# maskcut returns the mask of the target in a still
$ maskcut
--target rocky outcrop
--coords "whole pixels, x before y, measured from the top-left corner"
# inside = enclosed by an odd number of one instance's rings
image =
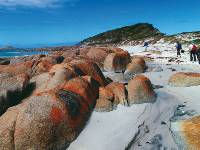
[[[21,74],[13,76],[11,75],[4,74],[0,74],[0,115],[8,108],[19,103],[25,97],[28,92],[32,93],[30,92],[32,91],[26,91],[26,89],[29,83],[29,76],[26,74]]]
[[[153,89],[153,87],[149,79],[146,77],[142,75],[138,75],[140,76],[137,76],[131,80],[129,81],[128,86],[128,100],[130,105],[133,104],[150,103],[151,103],[155,102],[156,98],[156,95]]]
[[[98,91],[94,87],[96,86],[88,82],[89,78],[90,77],[80,78],[75,78],[66,83],[62,88],[52,91],[52,90],[42,93],[38,93],[35,95],[33,95],[27,99],[21,104],[14,108],[9,109],[0,119],[0,149],[6,148],[15,150],[36,149],[44,149],[49,150],[53,149],[55,150],[66,149],[72,141],[76,138],[83,128],[89,117],[96,100],[97,95]],[[5,120],[9,118],[9,122]]]
[[[169,85],[177,87],[185,87],[196,86],[200,85],[200,73],[184,72],[180,72],[178,73],[177,73],[171,76],[169,80]]]
[[[179,148],[179,149],[184,150],[199,150],[200,146],[200,139],[199,141],[200,133],[200,116],[198,116],[191,119],[174,122],[171,123],[171,129],[174,139],[177,144]]]
[[[104,62],[104,69],[107,71],[122,72],[124,72],[126,70],[126,66],[131,62],[130,55],[129,53],[124,51],[125,52],[112,53],[107,56]]]

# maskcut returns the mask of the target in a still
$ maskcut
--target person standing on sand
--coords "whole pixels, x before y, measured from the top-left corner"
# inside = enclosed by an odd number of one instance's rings
[[[146,52],[149,44],[146,40],[144,43],[145,50]]]
[[[197,51],[196,53],[199,64],[200,64],[200,46],[198,46]]]
[[[177,57],[179,57],[180,56],[181,58],[181,52],[182,46],[180,42],[178,40],[175,44],[175,45],[177,52]]]
[[[190,61],[195,61],[196,63],[196,57],[198,57],[197,54],[198,48],[193,42],[192,45],[191,43],[189,47],[190,57]]]

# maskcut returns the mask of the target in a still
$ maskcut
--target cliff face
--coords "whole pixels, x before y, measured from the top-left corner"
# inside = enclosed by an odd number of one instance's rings
[[[159,29],[154,28],[152,24],[144,23],[140,23],[138,24],[137,24],[120,28],[113,30],[108,31],[89,38],[84,40],[80,42],[80,44],[87,45],[101,45],[114,44],[118,44],[127,43],[133,41],[142,41],[146,39],[159,39],[163,37],[165,35],[158,30]]]
[[[188,45],[192,42],[196,44],[200,45],[200,32],[185,32],[172,35],[166,35],[155,28],[152,24],[144,23],[139,23],[137,24],[120,28],[101,33],[92,37],[90,37],[84,40],[79,43],[81,45],[91,45],[89,46],[96,45],[102,45],[106,46],[111,45],[117,46],[122,45],[136,45],[144,43],[145,39],[146,40],[153,44],[159,42],[160,40],[169,43],[175,43],[177,40],[184,44]]]

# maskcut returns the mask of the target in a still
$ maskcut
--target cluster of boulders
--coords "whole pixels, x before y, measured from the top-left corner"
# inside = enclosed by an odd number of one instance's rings
[[[134,58],[132,61],[129,53],[118,48],[95,47],[95,48],[90,47],[88,48],[82,48],[72,51],[61,51],[55,52],[47,56],[43,55],[12,59],[10,65],[0,65],[0,141],[0,149],[18,150],[29,149],[45,149],[49,150],[53,149],[57,150],[66,149],[69,145],[79,134],[88,120],[93,109],[96,111],[105,112],[111,111],[116,108],[118,104],[129,106],[133,104],[155,102],[156,95],[151,84],[150,80],[142,75],[138,75],[129,81],[127,86],[123,83],[113,82],[105,77],[101,70],[119,72],[117,71],[133,74],[145,72],[145,61],[140,58]]]

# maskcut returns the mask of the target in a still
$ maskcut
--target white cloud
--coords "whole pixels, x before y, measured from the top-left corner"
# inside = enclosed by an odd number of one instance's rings
[[[64,2],[70,2],[74,0],[0,0],[0,7],[14,7],[18,6],[33,7],[45,8],[48,7],[55,7]]]

